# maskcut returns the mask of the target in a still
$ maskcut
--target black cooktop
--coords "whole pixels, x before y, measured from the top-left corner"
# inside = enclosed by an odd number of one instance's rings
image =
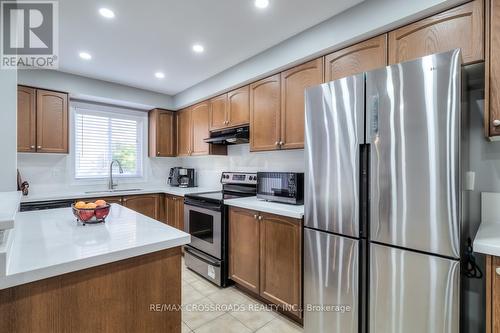
[[[222,203],[224,198],[223,193],[222,191],[216,191],[212,192],[208,192],[196,193],[186,194],[185,197],[200,200],[204,200],[217,203]]]

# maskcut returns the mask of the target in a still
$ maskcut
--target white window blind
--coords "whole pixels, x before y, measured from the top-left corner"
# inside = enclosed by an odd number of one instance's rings
[[[107,112],[76,108],[75,113],[74,125],[75,141],[75,178],[79,179],[86,178],[104,178],[109,176],[109,168],[110,162],[114,159],[118,160],[121,164],[123,169],[123,174],[119,174],[115,169],[115,175],[119,177],[138,177],[142,176],[142,150],[143,138],[142,131],[143,117],[132,116],[115,112]]]

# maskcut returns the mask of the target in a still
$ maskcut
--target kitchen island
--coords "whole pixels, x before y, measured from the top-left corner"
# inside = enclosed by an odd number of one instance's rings
[[[0,277],[0,332],[181,332],[181,312],[177,307],[181,302],[181,246],[190,242],[190,235],[119,205],[112,205],[110,213],[105,223],[83,225],[75,221],[70,208],[17,213],[15,228],[9,240],[6,273]]]

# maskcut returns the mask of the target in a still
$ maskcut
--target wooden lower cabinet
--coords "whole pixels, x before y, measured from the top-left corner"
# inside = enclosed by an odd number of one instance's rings
[[[302,301],[301,284],[302,286],[302,260],[301,256],[302,250],[302,234],[301,221],[296,219],[271,214],[261,213],[259,217],[260,219],[260,295],[269,301],[276,304],[281,305],[285,308],[289,307],[291,313],[300,318],[301,314],[300,308]]]
[[[260,254],[259,250],[260,236],[260,225],[258,219],[258,212],[244,209],[235,208],[231,207],[229,211],[229,278],[235,282],[245,287],[245,288],[258,294],[260,290],[259,279],[259,270]]]
[[[123,205],[122,197],[120,196],[116,196],[118,197],[110,197],[92,198],[86,198],[78,200],[79,201],[90,202],[94,202],[98,200],[104,200],[109,204],[118,204]]]
[[[271,303],[279,305],[280,309],[298,318],[302,318],[301,306],[302,302],[302,220],[244,209],[231,207],[229,211],[229,278],[246,289],[258,295]]]
[[[495,333],[500,332],[500,257],[491,256],[487,256],[486,259],[486,327],[486,333]],[[497,269],[499,270],[497,274]]]
[[[160,219],[160,195],[156,194],[145,194],[143,195],[135,195],[127,196],[123,197],[123,204],[124,206],[149,217],[158,220]]]
[[[184,230],[184,205],[183,198],[178,196],[166,194],[164,203],[165,209],[165,215],[164,222],[169,225],[178,229]]]
[[[179,307],[181,303],[181,247],[173,248],[110,263],[0,290],[0,332],[20,333],[75,332],[181,332],[181,311],[159,311],[151,310],[152,305],[159,304]]]

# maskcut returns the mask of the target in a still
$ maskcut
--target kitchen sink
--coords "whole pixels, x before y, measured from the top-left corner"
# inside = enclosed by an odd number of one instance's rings
[[[136,191],[140,191],[143,189],[135,188],[133,189],[122,189],[104,190],[88,191],[84,192],[87,194],[100,193],[110,193],[127,192]]]

